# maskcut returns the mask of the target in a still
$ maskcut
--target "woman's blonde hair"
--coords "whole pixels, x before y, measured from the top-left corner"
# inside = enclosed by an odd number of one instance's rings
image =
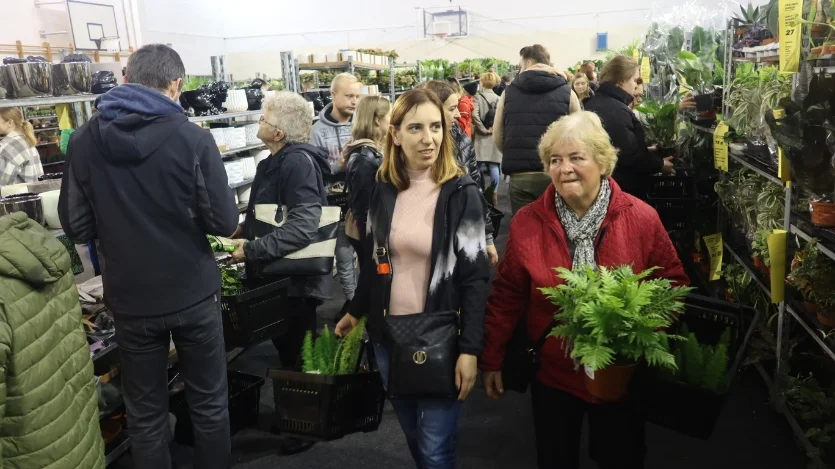
[[[399,130],[407,115],[420,105],[430,104],[438,108],[443,128],[443,138],[439,151],[439,155],[432,168],[432,177],[435,183],[440,185],[464,174],[455,157],[452,139],[450,133],[451,123],[447,121],[446,114],[443,109],[443,104],[435,93],[429,89],[419,88],[407,92],[397,99],[393,108],[390,123],[390,130],[387,134],[383,161],[377,175],[377,179],[382,182],[390,182],[400,191],[408,189],[410,184],[405,158],[401,146],[395,144],[393,134],[394,130]]]
[[[609,136],[605,130],[599,117],[594,113],[586,111],[581,111],[563,117],[549,126],[538,145],[538,152],[546,172],[550,166],[550,161],[554,148],[570,144],[583,146],[589,151],[596,162],[604,171],[603,177],[611,177],[617,162],[617,149],[613,147]]]
[[[492,89],[496,87],[500,82],[500,78],[497,73],[491,70],[481,75],[480,81],[483,88],[486,89]]]
[[[361,99],[354,114],[352,122],[352,140],[369,139],[375,141],[381,148],[388,129],[380,129],[377,124],[377,119],[382,120],[391,108],[391,104],[385,97],[379,96],[366,96]]]
[[[15,107],[5,108],[0,109],[0,118],[10,121],[14,124],[15,130],[21,133],[29,145],[33,147],[37,145],[37,141],[32,124],[28,121],[24,121],[23,115],[19,108]]]
[[[606,63],[600,74],[599,81],[602,83],[608,83],[616,85],[620,84],[629,80],[633,77],[639,66],[637,62],[632,57],[622,56],[616,56]]]

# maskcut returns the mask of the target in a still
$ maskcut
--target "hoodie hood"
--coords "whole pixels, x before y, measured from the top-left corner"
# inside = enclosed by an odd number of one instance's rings
[[[96,106],[100,113],[93,128],[93,138],[102,150],[104,157],[113,163],[128,164],[135,163],[148,157],[158,149],[188,121],[181,106],[156,90],[135,84],[127,84],[116,88],[98,98]]]
[[[563,77],[545,71],[537,70],[529,70],[520,73],[512,83],[513,86],[517,86],[527,93],[541,94],[549,92],[563,86],[567,86],[567,82]]]
[[[283,156],[295,151],[300,151],[305,153],[310,156],[315,165],[319,167],[323,175],[331,175],[332,171],[329,163],[327,150],[305,143],[293,144],[287,145],[280,150],[277,155],[279,156]],[[275,158],[276,162],[281,158]]]
[[[319,122],[332,127],[339,127],[352,126],[352,119],[345,123],[338,123],[331,120],[330,114],[333,109],[333,103],[329,103],[320,111],[319,116]]]
[[[70,271],[71,265],[70,257],[65,248],[56,238],[24,213],[18,212],[0,218],[0,281],[4,277],[22,281],[36,287],[40,287],[56,282]]]
[[[177,113],[184,114],[184,109],[180,105],[158,91],[138,84],[127,84],[115,88],[97,99],[95,106],[103,118],[107,120],[112,120],[132,114],[139,114],[145,116],[159,116]]]

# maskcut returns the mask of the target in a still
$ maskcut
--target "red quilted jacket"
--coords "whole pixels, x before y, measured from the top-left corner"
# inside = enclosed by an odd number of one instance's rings
[[[473,137],[472,115],[474,110],[474,101],[472,96],[464,96],[459,101],[458,108],[460,116],[457,121],[462,130],[472,139]]]
[[[533,342],[543,333],[555,314],[555,308],[537,288],[555,285],[562,282],[553,269],[560,266],[570,268],[572,263],[568,242],[557,215],[555,205],[555,189],[552,184],[541,198],[522,209],[513,217],[505,254],[493,284],[485,320],[485,343],[480,362],[481,369],[487,371],[501,371],[505,353],[505,347],[521,317],[525,315],[529,336]],[[655,210],[640,200],[622,191],[614,180],[609,178],[612,193],[609,207],[595,243],[598,264],[604,266],[631,264],[636,273],[654,266],[663,267],[655,272],[656,276],[669,279],[678,284],[689,284],[689,279],[684,271],[675,249]],[[585,389],[582,369],[576,370],[572,359],[566,355],[564,340],[551,337],[547,339],[540,353],[540,367],[536,378],[545,385],[568,392],[589,402],[596,402]]]

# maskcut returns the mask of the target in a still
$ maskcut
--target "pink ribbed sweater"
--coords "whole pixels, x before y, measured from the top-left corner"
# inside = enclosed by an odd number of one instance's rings
[[[409,171],[410,187],[397,195],[389,240],[393,275],[391,289],[389,314],[396,315],[423,313],[431,274],[431,251],[435,211],[441,187],[435,183],[431,177],[431,168],[424,171]]]

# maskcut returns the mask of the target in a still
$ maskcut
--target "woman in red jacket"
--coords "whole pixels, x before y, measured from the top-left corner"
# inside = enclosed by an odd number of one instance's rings
[[[504,392],[501,373],[507,343],[520,323],[525,325],[529,339],[534,343],[547,330],[557,311],[538,289],[561,283],[554,271],[555,267],[577,268],[631,264],[636,273],[654,266],[662,267],[654,274],[681,284],[689,283],[671,241],[654,209],[620,189],[611,176],[617,160],[616,151],[597,116],[589,112],[580,112],[564,117],[550,126],[539,144],[539,155],[553,182],[543,196],[517,213],[512,220],[505,256],[500,264],[489,300],[485,324],[485,344],[480,363],[488,396],[498,399]],[[531,389],[539,469],[575,469],[579,467],[580,442],[583,418],[588,414],[590,429],[590,455],[602,469],[642,469],[645,450],[643,421],[630,404],[604,404],[595,401],[585,389],[582,370],[570,359],[564,340],[548,337],[539,353],[540,365]]]

